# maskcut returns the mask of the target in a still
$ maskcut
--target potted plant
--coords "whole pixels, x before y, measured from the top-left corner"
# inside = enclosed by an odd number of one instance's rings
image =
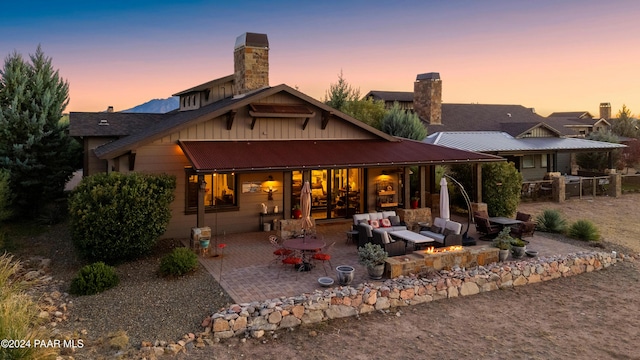
[[[511,241],[511,243],[512,253],[514,258],[520,258],[524,256],[526,251],[526,246],[527,242],[523,241],[522,239],[514,238]]]
[[[499,258],[500,261],[506,261],[509,255],[510,249],[511,251],[513,237],[511,237],[510,232],[510,227],[505,227],[498,235],[493,241],[493,246],[500,249]]]
[[[293,208],[292,211],[292,216],[294,219],[298,219],[302,218],[302,212],[300,206],[296,204]]]
[[[381,279],[384,272],[385,264],[388,254],[380,245],[371,243],[367,243],[358,249],[359,263],[367,268],[370,277],[376,280]]]

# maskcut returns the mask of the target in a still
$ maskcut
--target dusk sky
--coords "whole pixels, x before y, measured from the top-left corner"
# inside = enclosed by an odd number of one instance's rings
[[[66,111],[102,111],[112,104],[117,112],[156,98],[166,98],[179,91],[233,73],[233,47],[237,36],[245,32],[267,33],[270,44],[270,82],[272,86],[285,83],[321,101],[342,69],[345,79],[364,94],[371,90],[412,91],[416,74],[439,71],[443,84],[443,102],[449,103],[517,104],[535,108],[543,117],[554,111],[588,111],[597,116],[600,102],[610,102],[614,116],[625,103],[635,115],[640,111],[640,1],[551,0],[525,1],[375,1],[222,1],[48,1],[37,1],[4,3],[0,15],[0,54],[3,60],[14,50],[26,57],[34,52],[39,44],[70,86],[70,103]]]

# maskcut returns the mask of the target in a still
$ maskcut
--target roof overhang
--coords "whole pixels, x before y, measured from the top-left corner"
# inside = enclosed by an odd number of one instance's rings
[[[391,142],[386,140],[301,140],[253,141],[177,141],[181,148],[196,172],[246,172],[272,170],[316,169],[327,168],[409,166],[504,161],[496,156],[449,148],[411,140],[404,139],[400,141]]]

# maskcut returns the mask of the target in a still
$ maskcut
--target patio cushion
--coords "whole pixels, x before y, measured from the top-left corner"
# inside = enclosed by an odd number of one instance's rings
[[[400,222],[400,217],[396,215],[392,216],[389,216],[388,218],[391,223],[392,226],[395,226],[400,225],[401,221]]]
[[[383,211],[381,214],[383,219],[384,218],[389,218],[391,216],[396,216],[396,212],[394,211]]]
[[[446,220],[438,217],[437,216],[434,220],[433,225],[440,227],[442,229],[444,229],[446,226]]]
[[[370,225],[374,228],[379,228],[380,226],[379,221],[377,220],[369,220],[369,225]]]
[[[391,225],[391,221],[389,219],[385,218],[384,218],[380,220],[380,226],[383,227],[390,227]]]
[[[441,227],[434,225],[431,226],[429,231],[433,233],[442,233],[442,229],[443,230]]]
[[[385,244],[389,244],[391,241],[389,233],[385,231],[385,232],[382,233],[382,237],[384,245]]]
[[[371,220],[381,220],[383,218],[382,213],[368,213],[370,221]]]
[[[445,229],[451,230],[453,234],[460,234],[461,232],[462,226],[460,223],[452,221],[447,221],[445,227]]]
[[[368,222],[368,220],[370,220],[369,214],[355,214],[353,215],[354,225],[356,225],[361,221],[363,220]]]

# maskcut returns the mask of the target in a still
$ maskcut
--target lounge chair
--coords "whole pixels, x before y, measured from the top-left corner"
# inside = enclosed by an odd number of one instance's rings
[[[496,225],[492,225],[488,219],[480,216],[476,216],[475,219],[476,231],[483,236],[479,238],[484,240],[496,238],[500,231],[500,227]]]

